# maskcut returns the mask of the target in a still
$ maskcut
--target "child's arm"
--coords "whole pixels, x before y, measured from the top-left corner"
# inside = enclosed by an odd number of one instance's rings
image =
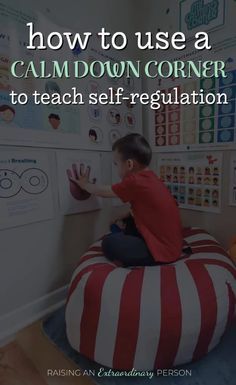
[[[80,187],[85,190],[91,194],[101,197],[108,198],[112,198],[116,197],[116,196],[111,187],[112,186],[106,185],[98,185],[94,184],[87,182],[89,183],[82,184],[83,187],[82,188],[80,183]]]
[[[88,175],[83,175],[85,176],[79,176],[78,180],[74,178],[70,178],[71,181],[76,184],[82,189],[87,191],[89,193],[98,196],[106,198],[111,198],[116,197],[116,195],[113,191],[110,185],[97,185],[89,182]]]

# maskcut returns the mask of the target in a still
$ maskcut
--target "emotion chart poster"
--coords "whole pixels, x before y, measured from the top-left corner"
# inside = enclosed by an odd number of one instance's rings
[[[197,152],[189,154],[184,153],[166,154],[160,154],[158,161],[158,174],[176,200],[180,208],[210,212],[220,213],[221,209],[221,202],[222,182],[221,178],[222,172],[222,152],[216,152],[212,153],[204,152]]]
[[[104,61],[109,59],[114,63],[120,60],[109,50],[109,58],[104,57],[104,52],[101,51],[99,37],[95,34],[84,51],[78,46],[72,50],[65,45],[56,53],[52,50],[31,50],[27,49],[29,38],[29,28],[26,23],[34,23],[34,31],[44,31],[45,36],[49,35],[52,31],[56,31],[62,35],[66,28],[59,26],[47,17],[39,12],[32,11],[27,7],[22,7],[17,0],[2,0],[0,4],[0,118],[1,140],[3,144],[30,145],[48,147],[89,149],[110,151],[115,140],[131,132],[141,132],[142,112],[141,105],[131,105],[130,100],[127,96],[132,92],[140,92],[141,84],[141,79],[123,77],[115,79],[105,76],[95,79],[89,76],[84,78],[68,77],[51,77],[47,75],[53,71],[50,64],[56,59],[60,65],[64,63],[71,63],[70,70],[74,62],[80,61],[89,64],[94,61]],[[103,92],[114,95],[119,87],[123,88],[126,99],[122,105],[101,105],[88,103],[88,96],[95,93],[97,97]],[[12,64],[20,58],[25,64],[21,70],[24,74],[30,63],[45,63],[29,69],[27,77],[14,78],[11,69]],[[12,104],[10,92],[25,93],[28,97],[27,104]],[[52,97],[56,93],[58,102],[52,104]],[[42,103],[42,95],[50,99]],[[98,72],[100,68],[94,67],[94,73]],[[68,100],[73,102],[69,105]],[[35,92],[39,93],[37,98]]]
[[[46,104],[38,103],[39,97],[36,104],[33,95],[35,91],[42,95],[47,93],[50,96],[55,93],[60,96],[70,91],[72,86],[77,87],[79,81],[66,81],[62,79],[40,78],[41,74],[39,67],[33,69],[36,73],[37,77],[33,76],[33,70],[29,72],[28,77],[18,78],[14,78],[11,72],[12,63],[20,59],[25,63],[39,63],[43,60],[47,63],[56,58],[50,50],[37,51],[27,50],[29,30],[25,24],[33,22],[36,30],[42,30],[48,33],[54,30],[62,33],[62,28],[52,22],[40,13],[32,11],[27,7],[24,8],[14,0],[6,1],[3,0],[0,5],[0,118],[1,142],[4,144],[30,145],[48,147],[72,147],[81,145],[82,139],[80,115],[80,111],[77,105],[55,104],[48,102]],[[28,100],[26,104],[12,104],[10,92],[24,93],[28,96]],[[60,51],[60,60],[74,60],[74,53],[63,47]]]
[[[54,207],[50,173],[50,159],[45,156],[41,151],[26,151],[10,149],[8,150],[1,149],[0,162],[0,229],[4,229],[12,227],[20,226],[35,222],[48,220],[54,218]]]
[[[230,196],[229,201],[231,206],[236,206],[236,152],[232,152],[234,153],[231,153],[230,167]]]
[[[61,211],[65,214],[72,214],[97,210],[101,208],[101,204],[102,202],[100,198],[95,197],[83,190],[73,181],[69,178],[78,179],[80,175],[88,175],[91,183],[100,183],[101,179],[101,158],[99,153],[76,151],[61,151],[57,153],[57,162],[59,190],[59,198]]]
[[[130,78],[123,77],[117,78],[113,78],[106,76],[96,79],[89,77],[86,80],[85,85],[86,93],[99,95],[107,92],[110,96],[115,95],[118,89],[123,89],[125,99],[123,103],[119,104],[111,104],[103,105],[99,104],[93,105],[88,105],[86,109],[83,109],[81,117],[89,129],[83,131],[83,140],[87,148],[92,149],[102,149],[106,150],[111,148],[114,142],[121,137],[134,132],[142,133],[142,108],[141,104],[131,104],[131,93],[141,93],[141,79],[130,76]],[[107,57],[101,49],[100,37],[94,34],[88,51],[87,62],[110,60],[113,63],[120,61],[124,53],[120,50],[118,59],[117,54],[113,49],[109,50]]]

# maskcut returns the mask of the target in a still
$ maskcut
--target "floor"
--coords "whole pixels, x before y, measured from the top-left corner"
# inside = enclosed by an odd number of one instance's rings
[[[61,369],[75,370],[79,368],[72,362],[66,359],[66,358],[59,350],[54,347],[44,335],[41,328],[41,323],[36,323],[20,332],[16,337],[15,341],[0,349],[0,385],[94,385],[90,378],[83,376],[65,376],[48,376],[47,373],[48,369],[55,371]]]
[[[36,323],[18,334],[15,341],[0,349],[0,385],[96,385],[91,380],[92,376],[88,377],[83,376],[77,377],[68,376],[66,377],[51,377],[47,375],[48,368],[52,371],[61,370],[78,370],[78,366],[69,359],[57,348],[53,344],[43,333],[41,323]],[[151,380],[148,378],[110,378],[103,378],[97,383],[111,385],[142,385],[151,383],[161,385],[202,385],[207,385],[210,383],[217,385],[236,385],[235,351],[236,341],[236,337],[235,328],[231,328],[222,341],[214,350],[201,360],[195,363],[185,366],[185,368],[191,369],[193,373],[193,377],[155,377]],[[80,361],[79,367],[89,368],[89,365],[85,365]]]

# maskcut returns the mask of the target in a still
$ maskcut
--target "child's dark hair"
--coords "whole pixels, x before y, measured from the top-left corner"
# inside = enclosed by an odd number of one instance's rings
[[[119,139],[114,143],[112,147],[112,151],[118,151],[122,156],[124,160],[133,159],[137,161],[140,164],[144,166],[148,166],[150,164],[152,157],[152,151],[147,141],[143,136],[139,134],[133,133],[134,134],[129,134]]]
[[[95,137],[95,140],[97,140],[97,134],[95,130],[94,129],[90,129],[89,134],[89,136],[91,136]]]
[[[10,110],[14,115],[15,113],[15,111],[11,106],[7,105],[1,105],[0,108],[0,112],[4,112],[8,110]]]
[[[60,119],[59,115],[51,113],[48,117],[50,119],[54,119],[59,121]]]

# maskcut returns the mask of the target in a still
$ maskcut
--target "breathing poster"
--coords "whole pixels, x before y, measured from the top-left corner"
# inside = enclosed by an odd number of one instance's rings
[[[229,197],[230,205],[232,206],[236,206],[236,152],[234,152],[231,154],[230,165],[230,199]]]
[[[158,174],[173,196],[178,204],[180,208],[209,212],[220,213],[221,209],[222,177],[222,152],[216,152],[212,153],[204,152],[197,152],[189,154],[184,153],[164,154],[159,155],[158,162]]]
[[[101,179],[101,162],[100,153],[76,151],[57,151],[57,158],[58,179],[59,187],[59,193],[60,207],[63,214],[72,214],[97,210],[101,208],[101,198],[98,198],[81,189],[71,178],[79,180],[80,175],[86,174],[91,183],[100,183]]]
[[[52,190],[51,186],[50,169],[50,160],[40,151],[5,150],[1,149],[0,162],[0,229],[4,229],[41,221],[52,219],[54,215],[54,207]]]

